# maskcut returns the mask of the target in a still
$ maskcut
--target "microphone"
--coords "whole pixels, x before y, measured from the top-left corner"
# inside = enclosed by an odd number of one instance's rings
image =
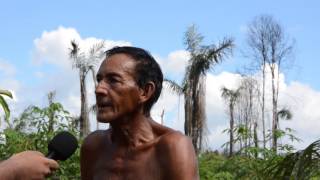
[[[61,160],[63,161],[70,157],[76,150],[78,147],[78,143],[76,138],[70,133],[66,131],[64,131],[59,133],[49,142],[48,147],[48,154],[45,156],[48,158],[56,160]]]

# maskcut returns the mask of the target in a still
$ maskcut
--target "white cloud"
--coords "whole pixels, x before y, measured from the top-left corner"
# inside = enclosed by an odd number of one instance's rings
[[[125,45],[130,46],[131,42],[99,39],[92,37],[86,38],[82,38],[75,28],[66,28],[61,26],[54,30],[42,32],[42,35],[34,40],[34,48],[32,51],[32,62],[37,65],[34,72],[30,72],[33,76],[37,78],[37,83],[26,83],[22,85],[13,77],[15,70],[14,66],[1,60],[0,61],[0,70],[5,69],[5,74],[10,77],[0,79],[0,86],[5,85],[6,88],[14,90],[19,103],[11,103],[12,117],[17,116],[29,105],[45,106],[47,102],[46,94],[52,90],[56,90],[56,100],[64,105],[64,107],[74,115],[79,114],[80,108],[79,82],[77,69],[72,69],[71,62],[68,56],[71,40],[76,40],[80,47],[81,51],[88,52],[92,45],[100,41],[105,41],[105,49],[109,49],[115,46]],[[94,88],[91,74],[88,74],[87,79],[87,87],[89,104],[91,105],[95,102],[94,95]],[[95,119],[92,123],[92,128],[95,128]]]
[[[38,71],[34,73],[34,76],[38,78],[44,78],[45,77],[45,73]]]
[[[297,131],[297,136],[304,141],[296,145],[300,149],[305,147],[312,142],[320,138],[320,134],[319,130],[320,124],[320,112],[318,109],[320,106],[320,92],[314,90],[307,85],[297,82],[292,82],[282,93],[281,102],[285,105],[292,111],[293,115],[292,120],[288,121],[282,121],[283,126],[287,126]]]
[[[175,79],[175,80],[179,79],[180,80],[183,76],[185,71],[185,67],[186,67],[190,56],[188,52],[184,50],[178,50],[176,51],[170,52],[168,56],[164,58],[157,55],[154,55],[160,65],[163,72],[166,78]]]
[[[161,123],[161,116],[163,112],[163,124],[170,127],[183,132],[184,115],[183,106],[184,108],[183,100],[183,96],[180,96],[173,92],[167,88],[163,88],[163,89],[162,93],[157,102],[154,106],[152,110],[151,114],[154,120],[160,123]]]
[[[207,147],[211,149],[212,150],[221,149],[221,146],[225,143],[229,141],[228,138],[228,134],[222,132],[229,127],[227,126],[229,125],[224,124],[226,125],[219,125],[212,127],[212,128],[208,136],[207,137]]]
[[[34,45],[35,47],[32,53],[33,57],[33,62],[36,64],[40,64],[45,63],[57,65],[61,67],[67,68],[71,68],[71,61],[68,55],[71,47],[70,42],[74,39],[79,45],[80,50],[85,51],[83,52],[88,52],[91,47],[95,44],[101,41],[105,41],[105,48],[108,49],[115,46],[126,45],[131,45],[131,43],[124,41],[117,41],[98,39],[93,37],[85,38],[83,39],[77,31],[76,29],[72,28],[67,28],[60,26],[57,30],[49,31],[50,32],[44,31],[41,36],[42,37],[34,39]]]
[[[37,64],[40,64],[44,62],[61,66],[70,66],[70,61],[68,58],[68,51],[70,47],[70,41],[73,40],[79,41],[81,38],[77,31],[72,28],[68,28],[60,27],[56,30],[50,32],[44,31],[41,36],[41,37],[34,40],[34,44],[35,48],[33,52],[33,62]]]
[[[5,76],[14,76],[16,72],[16,68],[11,64],[4,60],[3,61],[0,57],[0,75]]]

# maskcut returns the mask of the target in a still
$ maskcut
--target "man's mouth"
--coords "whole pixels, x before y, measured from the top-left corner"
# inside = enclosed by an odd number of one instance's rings
[[[107,108],[111,108],[112,107],[112,103],[110,102],[100,102],[102,103],[97,103],[97,106],[98,110],[102,110]]]

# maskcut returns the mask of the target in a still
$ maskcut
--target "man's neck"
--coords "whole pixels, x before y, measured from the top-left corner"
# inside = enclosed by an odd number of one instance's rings
[[[144,115],[139,115],[139,116],[127,119],[128,120],[120,120],[114,123],[110,123],[112,131],[111,136],[113,143],[129,148],[134,148],[142,145],[151,141],[155,138],[154,135],[150,122],[151,118]]]

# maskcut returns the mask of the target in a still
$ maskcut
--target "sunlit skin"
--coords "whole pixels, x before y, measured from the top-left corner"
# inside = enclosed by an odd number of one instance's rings
[[[144,88],[139,88],[135,81],[135,61],[129,56],[125,54],[116,54],[109,57],[101,64],[97,77],[98,83],[96,90],[96,99],[98,108],[97,117],[99,122],[109,123],[111,128],[107,130],[102,130],[96,131],[87,136],[81,148],[81,179],[84,180],[171,180],[190,180],[199,179],[198,174],[196,156],[190,139],[179,132],[161,125],[156,122],[149,116],[144,113],[143,108],[145,102],[151,97],[155,90],[155,86],[153,82],[149,82]]]

